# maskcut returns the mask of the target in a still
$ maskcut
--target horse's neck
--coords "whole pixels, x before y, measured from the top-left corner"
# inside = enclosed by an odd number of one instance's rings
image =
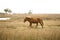
[[[31,22],[31,19],[28,19],[30,20],[26,20],[29,22]]]

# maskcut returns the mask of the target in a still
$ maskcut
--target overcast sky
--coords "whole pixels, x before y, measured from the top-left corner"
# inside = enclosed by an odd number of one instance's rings
[[[60,13],[60,0],[0,0],[0,12],[5,12],[3,11],[5,8],[9,8],[13,11],[11,12],[20,13],[26,13],[30,10],[32,10],[33,13]]]

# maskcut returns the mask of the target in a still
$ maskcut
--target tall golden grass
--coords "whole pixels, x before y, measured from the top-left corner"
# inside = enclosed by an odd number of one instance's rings
[[[31,28],[29,27],[29,23],[28,22],[24,23],[23,21],[25,16],[31,16],[45,18],[46,17],[47,18],[47,15],[43,15],[39,14],[35,15],[31,14],[29,15],[23,14],[17,15],[19,14],[14,14],[16,15],[7,16],[11,18],[10,20],[2,21],[0,21],[0,40],[60,40],[60,20],[53,20],[55,19],[53,15],[51,18],[53,18],[48,20],[47,19],[43,19],[44,21],[44,28],[41,28],[40,23],[39,25],[36,29],[35,27],[35,24],[33,24],[33,28]]]

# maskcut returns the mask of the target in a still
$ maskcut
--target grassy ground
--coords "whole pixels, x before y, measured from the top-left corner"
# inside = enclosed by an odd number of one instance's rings
[[[29,27],[29,23],[28,22],[24,23],[23,20],[25,16],[29,16],[29,15],[25,15],[21,14],[22,15],[14,15],[8,16],[12,19],[5,21],[0,21],[0,40],[60,40],[60,20],[53,20],[55,19],[54,16],[53,16],[51,20],[44,20],[43,18],[44,22],[44,28],[41,27],[39,23],[39,25],[36,29],[35,26],[35,24],[33,24],[33,28],[31,28]],[[42,16],[38,15],[30,15],[31,16],[45,18],[43,17],[47,17],[47,15],[40,15]]]

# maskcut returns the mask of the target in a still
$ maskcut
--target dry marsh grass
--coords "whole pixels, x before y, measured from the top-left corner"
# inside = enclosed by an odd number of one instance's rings
[[[24,23],[23,21],[24,17],[30,15],[25,15],[21,14],[22,15],[15,14],[17,15],[8,16],[12,19],[5,21],[0,21],[0,40],[60,40],[60,20],[44,20],[44,28],[41,27],[39,23],[39,26],[36,28],[34,28],[35,26],[35,24],[33,24],[33,28],[32,28],[29,27],[29,23],[28,22]],[[31,15],[30,16],[39,17],[40,17],[40,15]],[[46,15],[41,15],[42,18],[48,16]],[[53,17],[52,16],[52,18],[53,18]],[[55,18],[54,17],[54,19],[55,19]]]

